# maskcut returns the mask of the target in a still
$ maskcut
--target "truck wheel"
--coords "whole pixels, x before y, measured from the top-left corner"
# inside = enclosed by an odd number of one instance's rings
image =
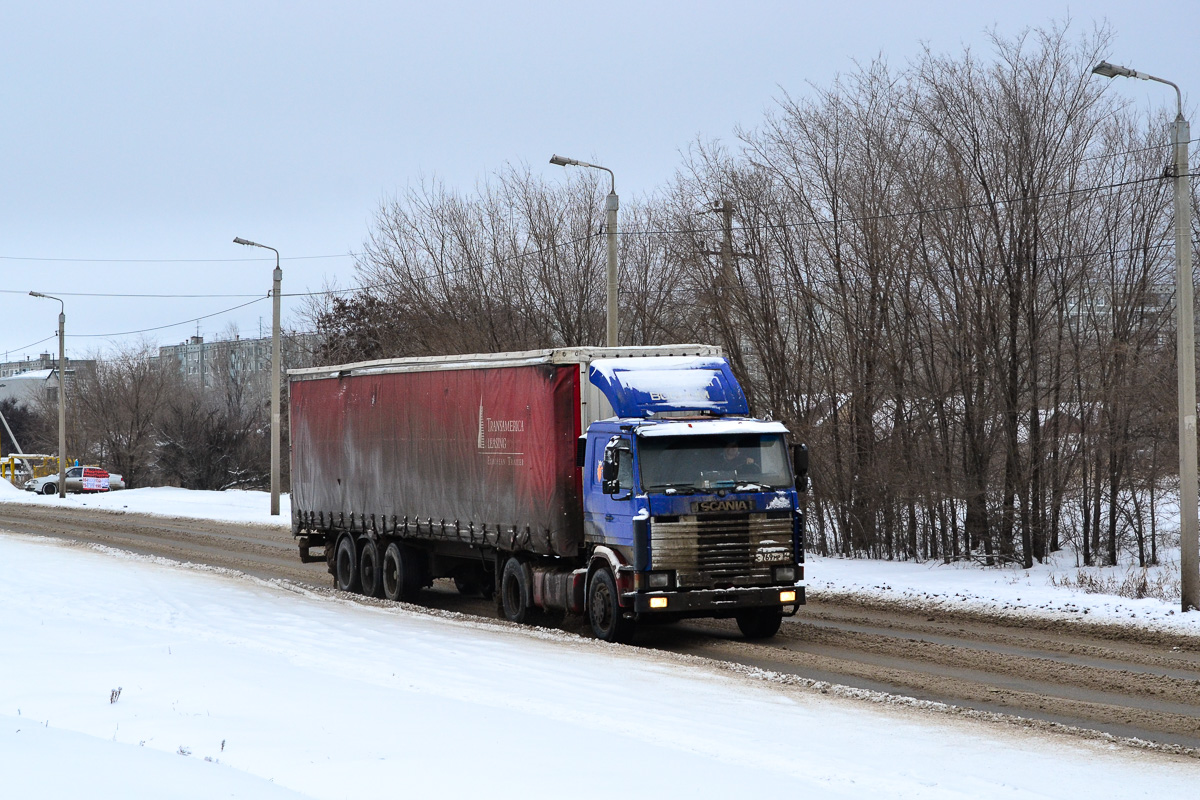
[[[358,592],[361,587],[359,571],[359,562],[356,545],[353,537],[349,534],[342,534],[338,541],[336,553],[335,570],[335,577],[337,588],[349,592]]]
[[[411,600],[419,588],[416,572],[417,562],[411,551],[396,542],[390,542],[384,552],[381,579],[383,596],[392,601]]]
[[[615,579],[609,569],[600,569],[593,576],[589,584],[587,610],[592,629],[596,637],[607,642],[626,643],[632,641],[635,626],[633,621],[625,618],[619,605]]]
[[[780,629],[782,618],[782,607],[763,608],[747,609],[737,612],[735,616],[738,627],[747,639],[764,639],[773,637]]]
[[[505,564],[502,574],[500,590],[500,609],[503,616],[509,621],[520,624],[525,624],[533,622],[534,612],[529,573],[525,565],[515,557],[510,557]]]
[[[360,580],[363,594],[372,597],[384,597],[380,552],[376,542],[368,538],[362,546],[359,561]]]

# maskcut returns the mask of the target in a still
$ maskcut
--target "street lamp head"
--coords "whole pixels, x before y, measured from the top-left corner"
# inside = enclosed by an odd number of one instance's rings
[[[1125,67],[1119,65],[1115,65],[1105,61],[1101,61],[1092,69],[1092,73],[1106,78],[1127,77],[1167,84],[1175,89],[1177,97],[1177,122],[1183,122],[1182,103],[1182,94],[1178,85],[1171,81]]]
[[[34,291],[30,291],[28,295],[35,297],[45,297],[47,296],[42,293]]]
[[[552,155],[549,163],[554,165],[563,166],[578,166],[583,165],[579,161],[557,155]]]
[[[253,246],[261,246],[254,242],[249,240],[244,239],[240,237],[234,237],[233,242],[240,245]]]
[[[1106,61],[1102,61],[1093,68],[1092,73],[1103,77],[1112,78],[1120,76],[1123,77],[1136,77],[1137,73],[1130,69],[1117,65],[1112,64]]]

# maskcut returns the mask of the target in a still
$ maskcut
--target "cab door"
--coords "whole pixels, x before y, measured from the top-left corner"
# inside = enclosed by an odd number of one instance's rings
[[[590,542],[612,545],[633,545],[632,518],[636,488],[634,476],[632,445],[629,437],[621,435],[599,435],[589,442],[590,463],[595,466],[588,470],[585,491],[585,534]],[[612,477],[605,481],[606,474]]]

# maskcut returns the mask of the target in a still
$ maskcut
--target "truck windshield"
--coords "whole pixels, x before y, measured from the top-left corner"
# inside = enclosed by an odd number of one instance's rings
[[[688,493],[716,489],[755,491],[787,488],[792,483],[783,437],[778,434],[727,435],[665,437],[642,437],[638,442],[641,481],[645,491],[653,493]]]

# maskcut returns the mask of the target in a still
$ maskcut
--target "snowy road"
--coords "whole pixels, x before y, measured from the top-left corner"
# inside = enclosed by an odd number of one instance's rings
[[[1194,796],[1200,760],[960,719],[931,717],[908,709],[844,700],[667,653],[639,652],[566,634],[425,613],[400,605],[373,605],[271,582],[0,534],[0,557],[11,567],[0,587],[0,657],[6,679],[0,685],[0,764],[7,796],[47,798],[311,797],[330,800],[371,796],[608,797],[625,792],[707,798],[764,797],[785,793],[824,798],[1011,798],[1015,797],[1180,798]]]
[[[972,614],[822,600],[820,593],[810,593],[810,604],[769,643],[742,642],[732,622],[696,621],[641,631],[637,648],[688,654],[856,688],[1103,731],[1114,735],[1200,749],[1200,640],[1194,637],[1033,620],[995,620]],[[187,521],[83,509],[0,504],[0,529],[110,545],[130,551],[234,569],[263,578],[281,578],[329,590],[330,580],[322,564],[301,564],[286,528],[200,520]],[[497,625],[491,604],[440,586],[423,594],[422,603],[432,608],[477,615],[484,624]],[[583,632],[582,624],[568,622],[568,630]]]

